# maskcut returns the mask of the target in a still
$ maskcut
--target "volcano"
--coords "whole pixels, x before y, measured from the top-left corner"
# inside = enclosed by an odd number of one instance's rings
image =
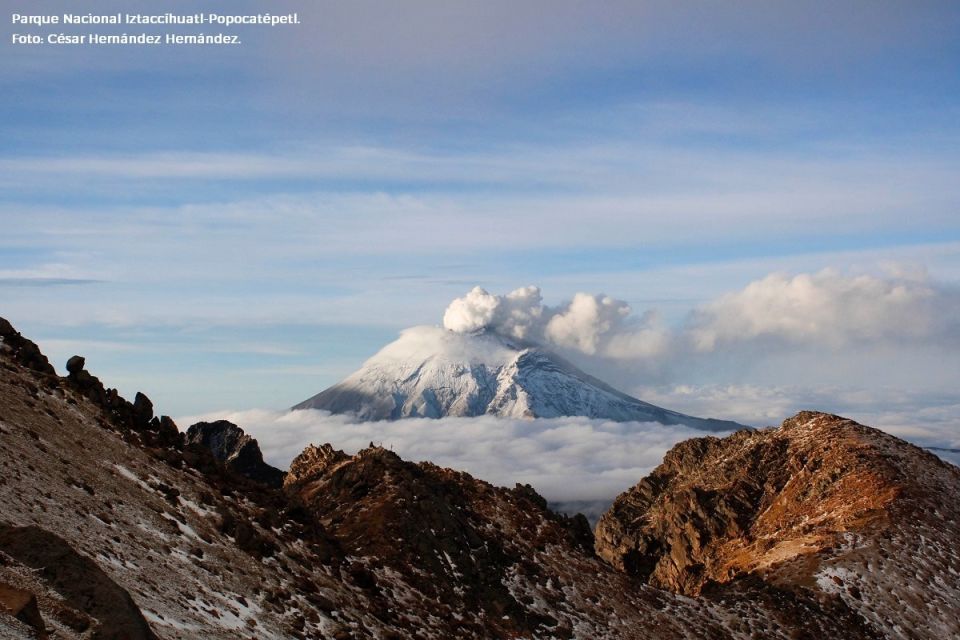
[[[398,339],[381,350],[347,378],[297,405],[293,409],[317,409],[339,414],[352,414],[364,421],[389,420],[418,417],[433,418],[489,415],[513,418],[552,418],[577,416],[622,422],[633,421],[685,426],[712,431],[740,430],[745,426],[729,421],[694,417],[652,405],[615,389],[585,372],[555,353],[535,344],[506,337],[489,331],[469,334],[424,326],[405,330]]]

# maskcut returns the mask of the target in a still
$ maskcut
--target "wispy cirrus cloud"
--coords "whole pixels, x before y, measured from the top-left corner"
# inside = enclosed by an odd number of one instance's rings
[[[134,48],[119,56],[105,48],[8,48],[0,59],[0,90],[13,98],[0,105],[0,229],[3,312],[29,333],[70,340],[122,329],[133,343],[164,339],[153,363],[187,352],[177,374],[205,367],[200,382],[231,380],[204,396],[165,369],[149,378],[139,361],[115,371],[193,407],[227,406],[266,392],[254,375],[240,382],[237,363],[253,356],[341,363],[343,371],[382,345],[383,334],[414,324],[439,322],[445,305],[477,284],[496,294],[537,282],[550,308],[563,308],[549,333],[553,342],[577,353],[593,350],[594,372],[630,389],[645,384],[740,385],[784,376],[858,379],[868,388],[891,382],[892,368],[932,386],[955,382],[949,330],[932,316],[951,282],[959,282],[957,47],[960,11],[954,3],[766,3],[611,2],[601,12],[584,2],[364,2],[337,4],[279,0],[270,11],[300,10],[304,25],[294,30],[245,30],[243,49]],[[832,264],[848,279],[893,259],[926,265],[934,295],[925,300],[921,285],[904,284],[916,308],[868,299],[857,286],[816,275]],[[196,327],[254,327],[274,332],[248,354],[250,336],[205,352],[184,336]],[[344,355],[339,344],[315,347],[305,333],[287,334],[291,322],[338,334],[331,327],[374,327]],[[286,404],[291,387],[334,382],[337,370],[301,383],[288,376],[272,393]],[[154,11],[146,0],[103,0],[96,11]],[[616,323],[618,304],[603,305],[604,297],[625,302],[634,312],[611,334],[597,328]],[[792,323],[819,322],[817,297],[833,328],[797,329]],[[67,0],[50,0],[45,12],[74,11]],[[261,11],[253,0],[236,0],[232,11]],[[193,2],[170,0],[167,11],[194,11]],[[798,293],[807,278],[816,296],[804,302]],[[796,305],[793,315],[764,299]],[[62,272],[43,272],[53,262],[69,266]]]
[[[92,276],[68,264],[60,263],[46,263],[30,269],[0,269],[0,287],[52,287],[85,285],[96,284],[105,282],[102,278]]]

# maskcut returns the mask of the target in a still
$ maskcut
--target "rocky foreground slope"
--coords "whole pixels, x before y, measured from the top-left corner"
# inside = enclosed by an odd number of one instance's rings
[[[168,418],[156,417],[145,395],[130,403],[86,372],[84,363],[73,359],[68,377],[58,377],[34,345],[0,320],[0,638],[783,638],[944,638],[960,634],[957,496],[960,471],[903,442],[836,417],[803,413],[779,429],[689,441],[672,450],[661,467],[622,497],[601,522],[596,543],[584,520],[553,514],[531,487],[498,488],[454,470],[404,461],[387,449],[372,447],[351,456],[326,445],[308,448],[294,461],[281,486],[243,433],[228,424],[199,426],[187,438]]]

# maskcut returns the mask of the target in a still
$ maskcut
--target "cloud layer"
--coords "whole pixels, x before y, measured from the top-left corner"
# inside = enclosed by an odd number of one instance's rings
[[[619,423],[581,418],[539,419],[503,419],[494,417],[429,419],[410,419],[392,422],[357,422],[346,416],[311,410],[287,412],[253,410],[238,412],[225,412],[178,418],[183,427],[200,420],[227,419],[239,425],[258,440],[268,462],[284,469],[309,444],[330,443],[352,454],[372,442],[392,449],[407,460],[431,462],[471,473],[476,477],[504,487],[516,483],[530,483],[550,501],[608,501],[637,482],[658,464],[667,450],[679,441],[706,434],[689,428],[648,423]]]
[[[372,443],[390,448],[409,461],[427,461],[466,472],[501,487],[528,482],[552,503],[568,503],[571,510],[587,510],[595,517],[620,493],[635,484],[661,462],[665,453],[679,441],[711,434],[679,426],[666,426],[654,423],[619,423],[575,417],[552,419],[507,419],[485,416],[473,418],[409,419],[391,422],[357,422],[349,417],[315,410],[287,411],[250,410],[179,417],[177,421],[183,428],[200,420],[227,419],[239,425],[258,440],[268,462],[283,469],[308,445],[328,442],[352,454]],[[748,413],[762,405],[772,413],[766,424],[777,424],[797,410],[796,401],[818,404],[825,401],[843,405],[844,414],[913,442],[960,449],[956,415],[959,398],[937,400],[904,396],[897,399],[899,414],[868,413],[872,399],[848,390],[807,390],[764,388],[683,388],[668,389],[647,399],[675,404],[685,399],[708,411],[721,408]],[[955,462],[960,458],[952,451],[940,451],[937,455]]]

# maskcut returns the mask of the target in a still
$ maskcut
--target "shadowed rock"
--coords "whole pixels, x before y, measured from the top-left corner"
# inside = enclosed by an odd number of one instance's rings
[[[98,621],[90,637],[99,640],[155,640],[155,636],[136,605],[128,593],[101,570],[95,562],[77,552],[59,536],[35,526],[17,527],[0,524],[0,550],[32,569],[73,607]]]
[[[152,401],[142,392],[137,392],[133,404],[122,397],[116,389],[105,387],[100,380],[85,369],[85,358],[75,354],[66,363],[68,375],[65,379],[69,386],[101,408],[114,425],[122,430],[131,430],[139,432],[147,444],[153,446],[178,448],[182,446],[181,436],[173,420],[167,416],[155,417]]]
[[[13,359],[25,367],[35,372],[52,376],[55,375],[55,370],[46,357],[35,343],[24,337],[5,319],[0,316],[0,350],[8,352],[12,355]]]
[[[388,449],[372,446],[351,457],[327,444],[309,447],[293,461],[285,483],[286,492],[303,501],[307,509],[337,539],[349,555],[375,558],[377,563],[398,572],[428,596],[457,609],[484,611],[493,620],[509,620],[509,633],[502,637],[524,637],[551,624],[549,617],[533,610],[517,600],[505,583],[516,570],[539,571],[532,559],[536,552],[551,547],[590,552],[593,537],[583,516],[568,518],[548,511],[545,500],[528,485],[518,485],[513,489],[497,488],[463,473],[425,463],[407,462]],[[376,590],[378,585],[372,574],[354,566],[347,574],[361,589]]]
[[[149,406],[145,396],[131,404],[101,386],[104,405],[85,400],[75,380],[86,375],[82,358],[72,361],[71,379],[45,375],[23,365],[6,336],[0,344],[0,516],[11,524],[0,529],[0,582],[20,590],[13,607],[28,613],[31,593],[52,636],[74,639],[150,637],[137,607],[162,638],[400,638],[656,640],[751,638],[930,639],[960,637],[960,530],[960,470],[901,440],[833,415],[802,413],[776,429],[689,441],[671,451],[658,470],[616,502],[596,544],[610,564],[596,558],[585,519],[556,516],[532,487],[498,488],[454,470],[404,460],[377,446],[350,456],[329,446],[310,447],[293,462],[283,491],[246,479],[223,465],[248,440],[235,424],[218,426],[187,448],[169,417],[154,418],[140,431]],[[38,637],[26,624],[0,610],[0,638]],[[693,594],[690,598],[652,587],[648,582]],[[159,447],[167,432],[176,447]]]
[[[78,355],[74,355],[67,360],[66,367],[68,374],[78,374],[85,368],[85,358]]]
[[[265,463],[257,441],[236,425],[226,420],[220,420],[213,422],[200,422],[189,427],[186,436],[186,443],[203,446],[209,449],[217,460],[223,462],[226,467],[239,474],[258,482],[274,487],[283,486],[284,472]]]

